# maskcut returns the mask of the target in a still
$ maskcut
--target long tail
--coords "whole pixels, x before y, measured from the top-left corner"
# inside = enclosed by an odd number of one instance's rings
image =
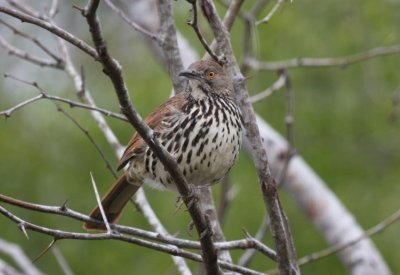
[[[132,184],[127,181],[127,176],[125,172],[123,175],[119,177],[106,194],[102,199],[102,205],[106,216],[109,223],[116,223],[119,219],[122,213],[125,206],[133,195],[135,194],[140,187],[140,184],[136,185]],[[100,210],[99,206],[97,206],[90,212],[89,216],[100,221],[103,221]],[[93,223],[85,222],[83,226],[84,228],[89,230],[94,229],[105,229],[104,225],[95,224]]]

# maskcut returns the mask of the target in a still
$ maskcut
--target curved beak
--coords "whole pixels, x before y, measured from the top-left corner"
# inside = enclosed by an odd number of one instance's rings
[[[191,79],[199,79],[200,77],[196,72],[189,70],[184,70],[179,73],[179,76],[181,76]]]

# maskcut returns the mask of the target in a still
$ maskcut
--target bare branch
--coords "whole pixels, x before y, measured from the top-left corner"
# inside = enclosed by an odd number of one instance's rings
[[[61,67],[62,59],[59,57],[54,53],[46,46],[40,41],[37,38],[33,37],[26,33],[20,30],[19,30],[12,25],[0,19],[0,23],[2,24],[11,30],[14,34],[22,37],[32,42],[33,43],[45,53],[55,60],[56,62],[60,64],[60,68]]]
[[[177,43],[177,38],[175,25],[172,12],[172,0],[159,0],[158,3],[158,9],[160,21],[160,25],[158,33],[160,40],[160,45],[164,52],[164,56],[168,65],[167,70],[172,81],[174,90],[178,93],[185,90],[186,85],[187,81],[182,79],[179,74],[183,69],[183,65]]]
[[[102,205],[100,196],[98,192],[96,184],[94,179],[92,173],[90,173],[91,179],[92,184],[96,199],[98,205],[100,210],[100,212],[108,234],[111,234],[111,228],[106,216]]]
[[[86,43],[68,32],[52,23],[46,21],[37,17],[6,7],[0,5],[0,13],[4,13],[21,20],[21,22],[33,24],[45,29],[59,37],[67,41],[80,49],[92,57],[96,60],[98,60],[98,56],[96,50],[91,47]]]
[[[299,265],[304,265],[317,260],[334,254],[358,243],[364,239],[380,233],[390,226],[396,222],[400,220],[400,209],[399,209],[388,217],[379,223],[367,230],[362,234],[358,237],[344,243],[340,243],[326,249],[311,254],[301,258],[298,261]]]
[[[105,3],[117,14],[131,27],[142,34],[153,40],[160,42],[160,40],[158,36],[156,34],[152,33],[141,26],[137,23],[132,20],[125,12],[116,6],[114,4],[111,0],[105,0]]]
[[[49,244],[39,255],[35,257],[32,261],[34,263],[36,262],[46,254],[55,244],[57,240],[58,239],[53,238],[51,242]]]
[[[254,238],[259,241],[261,241],[265,236],[269,229],[269,224],[270,226],[269,219],[267,213],[266,213],[263,218],[259,228]],[[238,265],[243,266],[248,266],[250,263],[252,259],[256,254],[256,249],[250,249],[245,251],[238,261]]]
[[[23,272],[24,274],[41,275],[43,274],[37,267],[33,265],[32,261],[28,258],[21,248],[17,245],[12,243],[10,243],[2,239],[0,239],[0,252],[9,256],[15,263]],[[2,270],[0,267],[0,274]]]
[[[40,15],[40,13],[24,3],[18,0],[6,0],[10,5],[14,7],[18,10],[31,16],[34,17],[42,19],[44,18]]]
[[[155,231],[158,233],[156,238],[159,240],[161,236],[171,236],[168,232],[164,227],[158,218],[148,202],[143,188],[140,188],[137,192],[135,198],[135,205],[139,208],[140,212],[144,215],[146,219]],[[183,275],[191,275],[192,273],[189,268],[186,262],[183,258],[175,256],[171,256],[179,272]],[[199,245],[198,247],[200,247],[200,243]]]
[[[256,103],[268,97],[285,86],[286,79],[284,74],[280,74],[277,80],[269,87],[265,90],[250,97],[249,99],[251,103]]]
[[[57,96],[51,95],[37,85],[37,83],[33,82],[26,81],[10,75],[6,74],[5,76],[13,79],[25,84],[30,85],[40,90],[40,95],[33,97],[14,106],[4,111],[0,111],[0,116],[3,115],[7,117],[11,117],[12,113],[23,107],[27,105],[43,99],[60,102],[68,104],[72,108],[74,107],[86,109],[98,112],[109,117],[112,117],[123,121],[127,121],[126,117],[123,116],[117,113],[115,113],[105,109],[81,103],[68,99]]]
[[[186,0],[191,4],[192,8],[192,19],[189,21],[187,21],[187,24],[191,26],[195,32],[199,40],[205,49],[208,54],[212,57],[212,59],[222,65],[224,65],[223,64],[222,60],[218,57],[208,45],[205,39],[201,33],[199,27],[198,28],[197,15],[197,1],[195,0]]]
[[[253,109],[249,100],[244,78],[240,71],[233,53],[228,33],[219,18],[212,2],[208,0],[201,0],[201,6],[202,10],[212,29],[220,50],[224,53],[227,60],[226,69],[233,83],[244,118],[244,122],[246,130],[246,135],[252,144],[254,161],[258,172],[259,180],[264,199],[267,206],[271,221],[271,227],[278,255],[278,263],[281,274],[298,274],[299,270],[296,262],[295,251],[291,251],[293,241],[291,240],[290,233],[285,230],[285,223],[278,197],[276,183],[271,174],[269,166],[266,152],[262,144]]]
[[[87,129],[83,128],[83,127],[80,123],[64,110],[57,104],[56,104],[58,111],[65,115],[68,119],[69,119],[82,131],[92,144],[101,157],[105,164],[107,168],[112,174],[116,179],[117,177],[117,173],[114,169],[113,167],[107,159],[104,153]]]
[[[280,61],[272,62],[262,62],[254,58],[250,57],[246,58],[244,61],[247,65],[253,69],[258,70],[280,70],[287,69],[305,67],[303,68],[322,67],[337,67],[344,68],[350,65],[378,57],[389,55],[394,55],[400,53],[400,45],[395,45],[388,47],[379,47],[363,52],[343,57],[335,58],[330,57],[328,58],[311,58],[303,57]]]
[[[257,22],[256,21],[256,25],[268,23],[272,17],[277,11],[279,8],[284,2],[284,0],[277,0],[276,4],[273,7],[269,13],[261,20]]]
[[[176,246],[181,248],[194,249],[201,249],[201,244],[197,241],[193,241],[177,238],[172,236],[167,233],[157,233],[136,228],[114,224],[110,224],[110,226],[113,230],[113,232],[117,232],[123,234],[140,237]],[[20,200],[0,194],[0,201],[26,209],[39,212],[58,215],[68,217],[81,222],[85,222],[102,223],[93,219],[86,215],[68,208],[65,204],[61,206],[50,206],[32,203]],[[273,260],[276,260],[276,253],[271,249],[261,243],[255,244],[251,238],[245,238],[247,239],[222,242],[216,242],[215,245],[217,250],[243,249],[247,249],[251,248],[260,249],[259,251],[266,255]],[[147,209],[144,213],[150,213]]]
[[[284,182],[286,176],[290,161],[295,154],[296,154],[296,150],[294,144],[294,133],[293,126],[294,122],[293,109],[293,88],[291,82],[290,76],[286,70],[285,70],[280,73],[284,75],[285,81],[285,85],[287,90],[286,95],[287,100],[286,101],[286,105],[287,107],[285,119],[286,131],[286,136],[288,143],[288,148],[286,154],[283,156],[285,160],[282,169],[280,173],[277,177],[279,186]]]
[[[89,106],[91,106],[91,115],[94,120],[105,137],[107,141],[115,151],[118,158],[122,155],[124,149],[121,145],[118,139],[102,115],[99,113],[94,100],[89,90],[85,88],[85,82],[81,74],[78,73],[73,63],[71,58],[65,41],[60,38],[59,37],[58,42],[62,57],[66,65],[65,70],[68,76],[72,79],[76,92],[76,94],[80,100]],[[108,116],[107,112],[102,114],[104,114]],[[110,112],[109,115],[113,116]]]
[[[64,274],[65,275],[73,275],[73,273],[71,269],[63,256],[60,250],[57,246],[53,246],[51,250],[59,265]]]
[[[232,1],[228,8],[228,9],[223,19],[223,22],[225,26],[230,31],[236,18],[240,12],[241,7],[244,2],[244,0],[235,0],[233,1]]]
[[[39,66],[44,67],[50,67],[58,69],[63,69],[62,64],[52,61],[35,56],[28,53],[18,48],[17,48],[10,44],[0,35],[0,45],[9,53],[7,54],[13,55],[20,58]]]
[[[13,112],[14,112],[19,109],[34,102],[42,99],[43,98],[43,94],[41,94],[39,95],[34,97],[20,103],[11,108],[7,109],[8,110],[2,111],[0,112],[0,116],[4,115],[7,118],[11,116]]]
[[[58,0],[52,0],[47,12],[47,14],[48,18],[52,18],[57,14],[58,10]]]
[[[76,70],[72,62],[67,48],[63,40],[59,39],[60,48],[66,64],[66,72],[73,80],[79,99],[87,104],[96,110],[97,108],[91,95],[90,91],[86,89],[83,77],[83,74],[79,75]],[[116,154],[118,158],[122,155],[122,148],[114,134],[102,116],[98,112],[92,111],[91,113],[93,118],[111,146],[115,149]],[[167,234],[166,230],[162,231],[163,226],[151,208],[144,194],[143,188],[137,192],[135,199],[140,201],[140,206],[147,210],[142,212],[145,214],[150,212],[154,214],[150,217],[146,217],[158,233]],[[173,259],[178,269],[182,275],[186,275],[190,274],[190,271],[183,259],[179,257],[173,256]],[[123,116],[117,115],[125,120],[127,119]]]
[[[41,226],[27,222],[16,216],[0,205],[0,213],[2,214],[17,224],[24,224],[25,228],[37,232],[51,236],[58,240],[67,239],[90,240],[116,240],[131,243],[162,252],[177,256],[183,257],[198,262],[202,262],[202,258],[200,255],[169,245],[160,244],[117,233],[112,232],[110,233],[84,233],[70,232],[61,230],[57,230]],[[261,275],[261,273],[223,261],[218,261],[218,264],[223,268],[227,270],[238,272],[242,274]]]
[[[21,275],[23,274],[14,269],[14,267],[10,265],[6,262],[1,259],[0,260],[0,274],[15,275]]]
[[[162,146],[159,141],[154,135],[152,130],[146,125],[138,114],[134,109],[131,103],[127,89],[121,73],[121,69],[119,65],[109,54],[102,35],[100,25],[96,13],[99,1],[90,1],[82,12],[86,18],[91,31],[93,41],[99,54],[100,61],[106,74],[110,77],[120,102],[122,111],[126,116],[131,124],[135,127],[137,131],[153,151],[168,171],[173,179],[190,213],[199,235],[203,250],[202,256],[207,270],[210,274],[218,274],[219,270],[217,262],[217,255],[212,240],[209,223],[197,204],[196,199],[193,199],[193,194],[189,187],[182,173],[179,169],[175,160]]]
[[[225,218],[227,212],[232,202],[238,193],[239,191],[239,187],[235,186],[236,185],[231,186],[231,178],[229,172],[222,180],[220,184],[220,202],[218,208],[217,214],[219,223],[222,224]]]

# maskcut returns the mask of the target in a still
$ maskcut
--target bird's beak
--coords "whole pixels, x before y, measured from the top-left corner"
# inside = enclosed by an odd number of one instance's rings
[[[181,76],[191,79],[198,79],[200,78],[198,74],[193,71],[187,70],[183,70],[185,71],[181,71],[179,74],[179,76]]]

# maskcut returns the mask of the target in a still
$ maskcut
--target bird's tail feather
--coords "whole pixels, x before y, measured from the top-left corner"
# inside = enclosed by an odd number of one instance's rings
[[[102,206],[104,210],[108,223],[117,223],[122,213],[124,208],[129,201],[132,196],[137,192],[141,185],[140,183],[136,184],[129,183],[127,180],[127,174],[125,173],[121,176],[120,176],[102,199]],[[86,230],[99,229],[105,229],[105,224],[98,224],[87,222],[85,222],[83,226]],[[99,206],[96,206],[89,215],[92,218],[101,221],[103,221]]]

